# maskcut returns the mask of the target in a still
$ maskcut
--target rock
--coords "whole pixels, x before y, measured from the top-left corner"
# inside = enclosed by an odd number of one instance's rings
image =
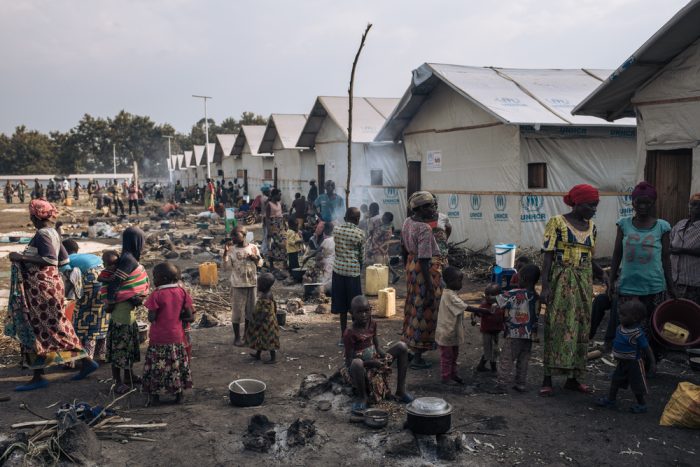
[[[323,411],[327,411],[331,409],[332,405],[330,401],[326,400],[323,400],[318,402],[317,406],[318,410]]]
[[[206,252],[205,248],[200,246],[193,246],[191,249],[192,254],[195,255],[199,255]]]
[[[330,305],[328,304],[320,304],[316,307],[315,312],[317,314],[326,314],[330,313]]]
[[[269,421],[267,417],[263,415],[256,414],[250,419],[247,431],[243,436],[243,444],[246,449],[258,452],[268,452],[270,448],[276,441],[275,424]]]
[[[167,259],[176,259],[180,257],[180,256],[177,252],[173,251],[169,251],[163,256]]]
[[[451,433],[436,435],[437,449],[437,455],[440,460],[455,460],[458,454],[462,449],[462,434],[459,432],[451,432]]]
[[[68,456],[73,459],[76,464],[81,465],[94,465],[100,456],[101,446],[96,434],[83,422],[79,422],[67,430],[60,438],[60,443],[62,451]]]
[[[180,259],[184,260],[188,260],[192,259],[192,253],[188,251],[184,251],[180,253]]]
[[[203,312],[198,324],[198,328],[209,328],[219,326],[221,323],[219,319],[212,315],[207,312]]]
[[[342,392],[343,387],[341,385],[337,384],[333,384],[332,389],[332,393],[335,395],[340,395]]]
[[[316,434],[315,420],[297,418],[290,426],[287,431],[287,444],[289,447],[298,445],[303,446],[311,442],[311,440]]]
[[[411,431],[407,430],[402,431],[394,434],[387,437],[385,447],[385,455],[392,457],[415,457],[419,458],[421,456],[421,452],[417,440]]]
[[[8,447],[15,443],[22,444],[27,444],[27,435],[23,432],[17,432],[8,434],[4,433],[0,433],[0,456],[5,453]],[[22,455],[22,459],[16,459],[20,461],[18,464],[12,464],[14,465],[22,465],[22,461],[24,452],[20,449],[18,450]],[[2,465],[8,465],[9,459]]]
[[[330,382],[326,375],[313,373],[306,376],[301,383],[298,395],[304,398],[309,399],[321,394],[329,390],[331,385]]]
[[[293,298],[288,300],[286,304],[288,313],[296,315],[304,315],[304,303],[301,299],[297,298]]]

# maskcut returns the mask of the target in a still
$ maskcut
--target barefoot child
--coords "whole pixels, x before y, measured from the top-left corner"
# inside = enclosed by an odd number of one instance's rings
[[[298,231],[298,226],[296,222],[290,222],[287,230],[285,234],[286,249],[288,260],[288,271],[299,268],[299,253],[302,252],[304,243]]]
[[[192,387],[192,380],[190,368],[190,360],[185,347],[186,343],[183,325],[192,321],[194,313],[192,299],[185,289],[180,286],[180,270],[173,264],[166,261],[155,266],[153,270],[153,278],[156,288],[144,303],[148,311],[148,317],[150,324],[148,349],[145,357],[143,379],[143,390],[149,397],[149,404],[159,402],[159,392],[162,390],[175,396],[175,403],[181,403],[183,391]]]
[[[486,287],[484,295],[484,300],[479,308],[471,306],[466,309],[476,315],[481,317],[480,330],[482,334],[483,354],[475,371],[482,372],[487,371],[485,363],[490,362],[490,368],[492,373],[496,373],[497,369],[497,362],[499,351],[499,336],[503,330],[503,310],[498,307],[496,303],[496,298],[501,292],[501,288],[498,284],[492,283]]]
[[[435,334],[435,339],[440,351],[441,376],[443,384],[464,384],[457,371],[457,360],[459,352],[459,347],[465,343],[465,336],[463,318],[467,306],[461,299],[458,294],[462,287],[463,273],[458,268],[448,267],[443,271],[443,279],[446,284],[440,303]]]
[[[613,408],[616,406],[616,399],[619,388],[631,388],[638,403],[630,408],[631,412],[638,414],[648,412],[645,396],[648,392],[648,388],[645,376],[644,358],[649,362],[649,373],[655,372],[656,365],[653,351],[642,328],[642,324],[647,315],[647,310],[644,304],[637,300],[631,300],[619,306],[618,315],[620,324],[617,328],[615,338],[613,342],[613,355],[617,361],[617,366],[611,379],[611,385],[608,397],[601,398],[597,402],[597,406]]]
[[[353,298],[351,302],[352,326],[345,330],[343,337],[345,356],[345,365],[341,370],[344,379],[354,387],[357,399],[352,405],[352,411],[356,413],[364,411],[368,406],[368,401],[378,402],[390,394],[388,383],[388,377],[391,363],[395,360],[398,368],[397,385],[395,396],[400,403],[410,403],[414,398],[406,391],[405,386],[408,363],[408,346],[402,342],[395,343],[385,354],[381,349],[377,335],[377,323],[371,319],[371,308],[366,296],[360,295]]]
[[[243,341],[241,340],[240,327],[241,322],[245,320],[246,327],[251,319],[255,308],[257,279],[257,269],[263,265],[263,259],[256,245],[250,244],[246,241],[247,229],[242,226],[237,226],[232,233],[232,245],[228,243],[225,245],[223,259],[224,267],[230,264],[232,271],[230,278],[231,284],[232,324],[234,335],[234,346],[243,347]]]
[[[257,352],[250,355],[257,360],[260,360],[262,351],[270,351],[270,360],[264,361],[265,364],[272,364],[276,363],[276,351],[280,346],[279,336],[280,331],[276,316],[276,303],[272,294],[271,289],[275,281],[274,276],[268,272],[260,276],[258,280],[258,294],[251,322],[246,324],[245,335],[246,344]]]
[[[537,339],[538,307],[538,297],[535,291],[535,286],[540,278],[540,268],[534,264],[527,264],[519,270],[519,288],[506,291],[496,297],[497,304],[504,312],[505,327],[503,345],[500,356],[500,367],[498,371],[499,384],[505,388],[509,384],[514,384],[513,389],[519,392],[524,392],[526,388],[528,365],[532,347],[532,341]]]

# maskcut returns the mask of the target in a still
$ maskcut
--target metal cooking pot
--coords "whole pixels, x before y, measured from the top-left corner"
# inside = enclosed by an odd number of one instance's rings
[[[448,432],[451,428],[451,424],[452,406],[444,400],[440,398],[430,397],[424,397],[416,399],[407,406],[407,427],[416,434],[433,435],[442,434]]]
[[[366,409],[363,416],[365,425],[366,425],[372,428],[383,428],[388,424],[389,414],[387,411],[380,409]]]
[[[266,388],[266,384],[261,381],[253,379],[240,379],[234,381],[229,384],[229,398],[232,405],[242,407],[260,406],[264,401]]]

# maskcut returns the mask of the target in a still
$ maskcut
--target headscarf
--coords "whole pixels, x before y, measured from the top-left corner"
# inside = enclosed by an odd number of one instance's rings
[[[35,199],[30,202],[29,207],[30,216],[31,215],[41,220],[48,220],[55,217],[58,213],[56,207],[51,203],[45,200],[41,199]]]
[[[143,231],[137,227],[130,227],[123,231],[122,242],[122,254],[128,253],[132,255],[136,261],[140,261],[140,255],[143,248],[145,236]]]
[[[642,196],[647,197],[654,201],[657,199],[657,191],[654,186],[649,183],[645,181],[642,181],[637,184],[633,191],[631,195],[632,200]]]
[[[430,192],[426,191],[418,191],[413,193],[409,199],[409,206],[412,211],[422,206],[427,204],[431,204],[435,203],[435,198]]]
[[[567,195],[563,196],[563,200],[565,204],[572,207],[579,204],[583,204],[597,202],[599,201],[599,190],[592,186],[587,184],[580,184],[571,188]]]

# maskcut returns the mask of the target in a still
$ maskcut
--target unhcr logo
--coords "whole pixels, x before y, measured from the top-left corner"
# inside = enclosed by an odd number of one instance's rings
[[[521,206],[522,210],[521,215],[521,222],[544,222],[546,219],[546,213],[544,212],[544,197],[540,195],[527,195],[521,197]]]
[[[521,103],[519,99],[514,97],[497,97],[499,98],[495,98],[496,102],[504,106],[516,107],[519,106],[525,106],[525,105]]]
[[[399,192],[397,188],[387,187],[384,190],[384,195],[383,204],[388,205],[399,205]]]
[[[634,188],[630,187],[627,187],[622,191],[627,194],[618,197],[620,205],[619,214],[620,217],[627,217],[633,215],[632,199],[631,194]]]
[[[450,194],[448,197],[448,209],[449,209],[447,214],[449,218],[460,218],[460,211],[458,210],[459,204],[459,196],[456,194]]]
[[[569,100],[564,98],[549,98],[551,99],[547,99],[550,104],[555,107],[571,107],[571,104]]]
[[[507,205],[507,199],[505,195],[494,195],[494,203],[496,212],[494,214],[494,221],[509,221],[508,213],[505,212]]]
[[[470,197],[470,203],[471,211],[469,215],[470,219],[474,219],[478,220],[483,218],[483,214],[481,211],[481,196],[477,194],[471,194]]]

